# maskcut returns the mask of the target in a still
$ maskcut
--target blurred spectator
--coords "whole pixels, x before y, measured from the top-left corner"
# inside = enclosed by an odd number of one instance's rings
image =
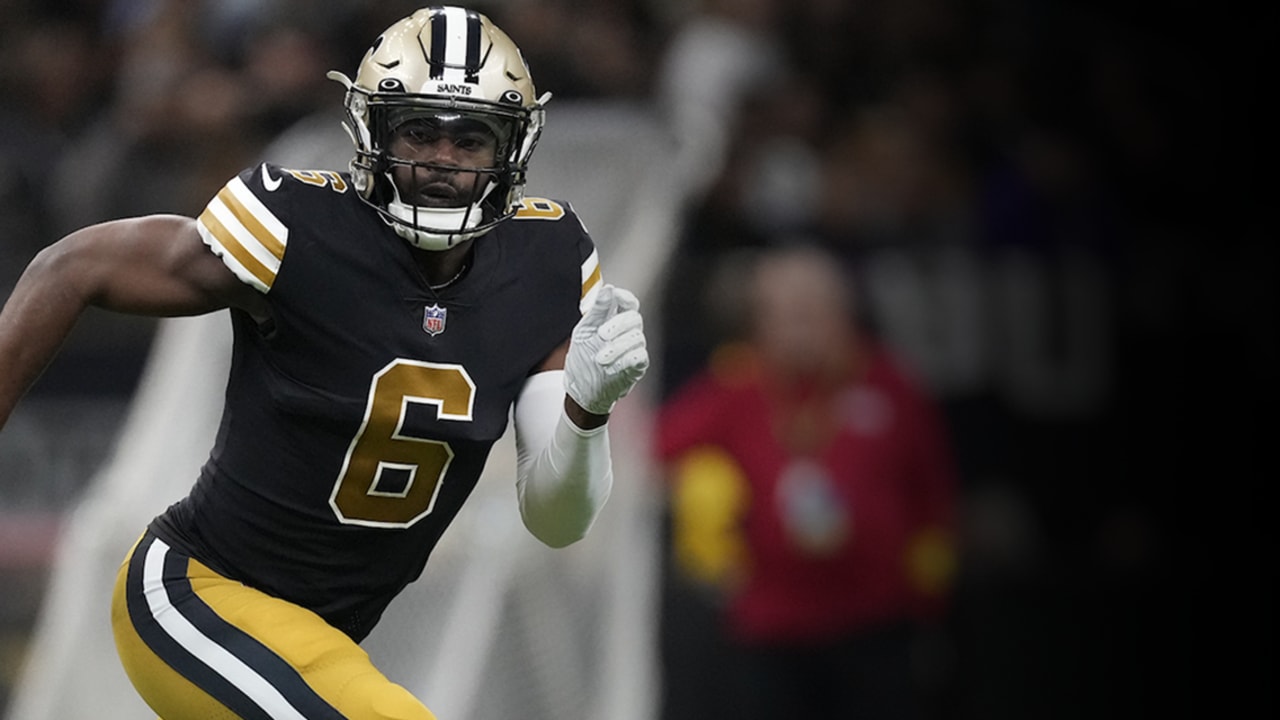
[[[804,245],[762,252],[740,284],[748,290],[729,303],[747,327],[743,344],[722,348],[709,368],[682,387],[663,405],[657,425],[658,453],[671,469],[673,548],[687,577],[716,584],[725,595],[725,629],[732,652],[734,705],[723,707],[723,716],[746,718],[922,718],[926,704],[915,653],[923,631],[938,630],[948,607],[955,557],[954,540],[957,479],[938,408],[896,358],[859,326],[848,279],[831,255]]]

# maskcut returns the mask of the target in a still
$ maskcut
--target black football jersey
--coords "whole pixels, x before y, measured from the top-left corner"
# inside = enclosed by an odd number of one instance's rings
[[[474,242],[470,268],[459,282],[437,292],[428,288],[407,244],[358,196],[346,173],[292,170],[264,164],[242,172],[221,190],[198,219],[202,238],[242,280],[265,294],[272,312],[268,323],[233,309],[234,349],[221,423],[213,450],[190,494],[151,523],[157,535],[227,576],[311,609],[358,641],[367,635],[393,597],[420,574],[431,551],[476,484],[493,443],[505,432],[511,407],[527,377],[569,334],[601,278],[595,246],[568,203],[526,198],[517,214]]]

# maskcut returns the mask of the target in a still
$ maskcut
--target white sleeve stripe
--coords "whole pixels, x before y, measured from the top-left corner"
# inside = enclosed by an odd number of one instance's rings
[[[243,181],[237,177],[228,182],[200,215],[198,226],[203,240],[243,282],[265,293],[272,287],[287,246],[288,228],[260,201]]]
[[[250,228],[246,227],[230,208],[222,202],[220,198],[210,203],[208,207],[209,212],[224,226],[234,242],[246,250],[257,261],[274,276],[279,271],[281,259],[274,254]]]
[[[287,241],[288,229],[254,194],[238,176],[229,182],[226,187],[253,217],[260,223],[270,236],[282,245]]]
[[[593,249],[590,255],[583,262],[581,268],[581,277],[584,284],[590,276],[595,273],[599,266],[599,254],[597,249]]]
[[[203,241],[241,281],[263,293],[268,292],[271,284],[274,280],[274,274],[261,270],[261,276],[248,268],[236,257],[205,223],[205,217],[203,214],[197,227]]]
[[[582,263],[581,272],[580,313],[585,314],[594,302],[598,290],[601,285],[602,275],[599,261],[598,250],[593,250],[589,257]]]

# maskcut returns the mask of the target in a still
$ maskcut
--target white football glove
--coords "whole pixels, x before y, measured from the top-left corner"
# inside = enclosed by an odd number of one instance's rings
[[[617,401],[628,393],[646,372],[649,362],[638,299],[630,291],[607,284],[601,287],[594,302],[574,328],[565,362],[565,391],[577,404],[590,413],[603,415],[610,413]]]

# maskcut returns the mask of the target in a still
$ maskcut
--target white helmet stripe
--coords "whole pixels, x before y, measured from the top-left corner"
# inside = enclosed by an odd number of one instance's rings
[[[431,20],[431,50],[430,54],[431,78],[451,82],[478,82],[475,72],[480,62],[480,50],[481,24],[479,15],[474,11],[452,6],[438,9],[433,12]]]

